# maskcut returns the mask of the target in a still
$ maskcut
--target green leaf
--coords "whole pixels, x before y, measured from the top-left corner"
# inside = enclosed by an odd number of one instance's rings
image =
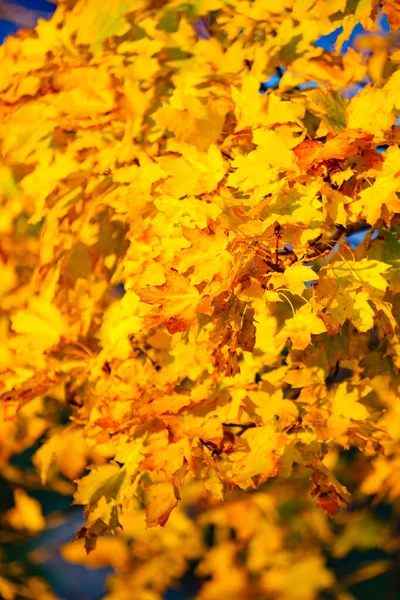
[[[161,18],[159,22],[156,27],[157,31],[158,30],[166,31],[170,33],[174,33],[178,31],[179,27],[180,18],[177,12],[173,11],[167,11]]]
[[[347,107],[348,102],[342,94],[334,90],[328,90],[319,88],[310,92],[309,97],[311,101],[309,109],[312,113],[317,113],[330,131],[336,134],[346,128],[346,116],[345,112]]]

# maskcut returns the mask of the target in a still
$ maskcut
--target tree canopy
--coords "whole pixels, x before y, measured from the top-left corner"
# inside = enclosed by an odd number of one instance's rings
[[[397,0],[60,0],[52,18],[6,39],[0,50],[0,198],[0,372],[0,474],[14,490],[14,504],[1,517],[5,531],[36,533],[47,526],[34,490],[49,488],[83,506],[86,523],[62,552],[68,561],[115,568],[106,600],[159,600],[188,573],[193,575],[195,600],[245,599],[310,600],[322,597],[351,600],[350,585],[393,569],[400,544],[395,524],[400,508],[400,347],[398,327],[400,304],[400,160],[398,116],[400,109],[400,10]],[[0,596],[9,599],[54,597],[37,578],[18,579],[5,563],[0,574]],[[379,548],[383,555],[346,578],[337,577],[333,563],[352,551]],[[393,517],[383,522],[373,509],[380,502]],[[32,459],[30,468],[20,467],[17,458],[27,452]],[[320,40],[336,32],[336,39],[329,49]],[[357,246],[350,241],[355,233],[363,234]],[[362,27],[352,42],[354,27]]]

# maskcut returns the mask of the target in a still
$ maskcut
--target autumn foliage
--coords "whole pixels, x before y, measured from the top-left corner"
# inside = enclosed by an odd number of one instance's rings
[[[400,511],[400,348],[398,325],[400,310],[400,160],[398,114],[400,110],[400,7],[395,0],[60,0],[53,18],[6,40],[0,50],[0,196],[1,200],[0,293],[0,474],[14,490],[14,504],[2,516],[3,529],[34,534],[47,526],[34,492],[41,487],[69,496],[84,509],[86,523],[62,552],[67,561],[114,567],[106,600],[159,600],[189,572],[196,583],[190,594],[198,600],[311,600],[319,598],[352,599],[351,584],[394,569],[400,546],[394,523]],[[1,598],[54,598],[43,582],[16,579],[5,563],[0,574]],[[342,579],[335,574],[334,562],[354,550],[380,549],[385,557]],[[342,27],[330,52],[317,41]],[[20,468],[15,458],[30,449],[32,467]],[[387,506],[392,519],[381,523],[373,507]],[[357,23],[364,31],[349,45],[348,40]],[[357,232],[364,233],[356,248],[350,241]],[[383,14],[392,30],[381,31]]]

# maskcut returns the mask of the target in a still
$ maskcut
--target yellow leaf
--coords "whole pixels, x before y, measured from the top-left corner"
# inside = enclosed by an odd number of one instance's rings
[[[139,294],[142,301],[156,306],[157,308],[147,315],[145,319],[148,324],[152,323],[158,325],[164,322],[171,334],[178,331],[186,331],[190,326],[199,308],[200,300],[200,295],[197,289],[185,278],[172,272],[168,274],[167,282],[160,286],[155,286],[140,290]]]
[[[269,281],[274,287],[276,289],[280,287],[284,287],[289,290],[293,294],[299,295],[301,296],[306,288],[305,283],[313,282],[318,280],[318,275],[311,267],[303,265],[299,263],[295,263],[285,269],[284,273],[274,273],[270,276]]]
[[[95,468],[87,475],[78,481],[78,487],[74,495],[74,503],[88,505],[94,508],[103,497],[108,501],[117,499],[120,489],[125,477],[125,471],[117,465],[111,464],[106,464]]]
[[[376,135],[378,138],[382,136],[384,131],[390,129],[396,120],[396,116],[392,112],[392,106],[384,89],[376,88],[367,85],[364,89],[356,94],[351,101],[346,110],[346,119],[348,128],[361,130]]]
[[[306,304],[299,309],[294,317],[286,321],[284,326],[275,338],[278,343],[284,343],[289,337],[291,341],[293,349],[304,350],[311,342],[311,335],[317,335],[326,332],[327,330],[324,322],[313,313],[309,304]]]
[[[60,340],[61,336],[66,335],[68,330],[68,326],[65,319],[57,307],[44,298],[40,297],[35,297],[30,300],[27,311],[17,311],[11,318],[13,330],[26,337],[28,343],[42,351],[44,351],[56,345]]]
[[[336,261],[326,269],[336,281],[341,285],[350,285],[355,289],[361,287],[370,290],[378,295],[382,295],[388,285],[388,281],[381,275],[390,269],[390,265],[376,260],[371,260],[364,258],[359,261]]]
[[[104,68],[97,66],[96,68],[84,67],[73,69],[71,71],[58,74],[53,78],[53,85],[59,92],[52,101],[52,105],[61,111],[78,118],[81,117],[87,117],[93,114],[98,114],[105,113],[113,109],[114,105],[114,97],[115,93],[109,72]]]
[[[262,418],[264,423],[272,422],[272,424],[278,415],[279,419],[279,422],[282,429],[291,425],[296,419],[299,413],[298,409],[293,401],[283,399],[283,394],[281,390],[277,390],[274,394],[269,394],[265,392],[261,391],[248,392],[248,396],[256,404],[256,411]]]
[[[238,122],[237,126],[239,130],[249,126],[251,127],[260,124],[263,118],[263,113],[265,113],[265,99],[260,95],[259,90],[260,84],[258,78],[249,75],[244,81],[240,90],[232,86],[231,90],[232,94],[232,98],[235,104],[235,114]]]
[[[130,0],[89,0],[86,2],[77,2],[69,15],[66,24],[71,33],[77,31],[76,44],[88,44],[93,53],[97,55],[101,52],[104,42],[113,35],[122,35],[129,30],[129,25],[124,16],[133,8]]]
[[[54,431],[52,436],[46,442],[42,444],[33,457],[33,462],[39,470],[41,478],[42,484],[46,483],[49,471],[53,463],[56,463],[58,469],[67,477],[72,480],[77,478],[85,468],[91,453],[90,448],[83,437],[81,428],[71,427]],[[71,448],[73,448],[73,460],[71,460]]]
[[[5,600],[15,600],[15,599],[17,595],[17,588],[15,584],[1,576],[0,577],[0,593],[1,597]]]
[[[249,446],[249,451],[245,451],[243,457],[240,456],[244,453],[238,452],[231,455],[231,460],[234,461],[232,470],[229,474],[231,481],[244,488],[251,486],[251,479],[257,476],[260,483],[276,475],[279,465],[279,458],[275,453],[277,446],[277,433],[272,425],[265,426],[248,429],[244,437]]]
[[[369,295],[365,292],[358,292],[355,296],[353,307],[353,314],[349,317],[359,331],[364,332],[368,331],[372,328],[374,324],[375,312],[369,303]]]
[[[369,413],[365,406],[359,403],[359,394],[355,388],[350,393],[348,390],[348,384],[343,381],[336,389],[335,394],[332,400],[332,409],[334,413],[350,419],[363,420],[367,418]]]
[[[32,532],[37,532],[45,529],[46,523],[42,513],[40,502],[28,496],[25,491],[19,488],[15,488],[14,495],[15,507],[9,510],[6,515],[8,520],[13,528],[18,529],[26,529]]]
[[[129,550],[124,540],[113,537],[99,537],[95,547],[88,555],[84,546],[84,540],[77,540],[63,545],[61,549],[61,554],[66,561],[73,563],[83,564],[93,568],[113,567],[118,572],[126,572],[129,568],[129,563],[130,559]]]
[[[327,569],[321,556],[311,554],[307,556],[299,556],[293,562],[293,558],[288,564],[274,566],[266,571],[262,577],[262,587],[271,595],[279,598],[282,600],[310,600],[318,597],[318,594],[321,589],[328,588],[334,584],[334,577],[331,571]]]
[[[164,526],[167,522],[170,514],[173,509],[177,504],[178,500],[175,489],[172,483],[168,482],[161,483],[156,483],[146,488],[147,499],[146,508],[146,523],[147,527],[154,527],[158,525]]]

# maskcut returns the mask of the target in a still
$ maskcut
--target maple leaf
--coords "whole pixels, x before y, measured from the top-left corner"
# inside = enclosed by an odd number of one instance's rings
[[[170,514],[174,507],[177,505],[179,497],[173,484],[169,482],[154,483],[145,490],[148,498],[146,505],[146,521],[147,527],[153,527],[157,525],[164,526],[167,522]]]
[[[399,191],[398,182],[398,171],[397,166],[398,148],[391,146],[387,151],[383,164],[383,168],[376,171],[376,177],[372,185],[360,191],[359,195],[359,199],[354,202],[350,208],[351,212],[355,214],[360,212],[370,225],[375,225],[382,213],[382,209],[386,206],[389,211],[393,209],[396,211],[400,201],[396,193]]]
[[[82,438],[81,431],[77,428],[71,427],[70,429],[66,428],[58,431],[54,431],[52,436],[42,444],[33,457],[33,462],[39,470],[42,484],[46,484],[50,470],[53,464],[57,462],[57,466],[69,479],[74,479],[79,477],[86,466],[91,451],[86,441]],[[74,462],[70,461],[69,452],[72,445],[74,448]]]
[[[352,426],[352,420],[361,421],[366,421],[369,415],[367,408],[359,402],[359,394],[356,389],[349,391],[348,386],[346,382],[342,382],[337,387],[331,401],[331,408],[332,412],[327,421],[327,428],[337,442],[342,444],[347,448],[350,436],[349,433]]]
[[[168,275],[167,282],[160,286],[155,286],[140,290],[139,294],[141,301],[157,306],[155,310],[146,315],[145,321],[148,327],[153,327],[165,324],[170,333],[185,331],[190,327],[194,320],[196,313],[201,311],[201,297],[196,287],[190,284],[187,279],[171,271]]]
[[[274,273],[269,277],[269,282],[276,289],[279,287],[284,287],[289,290],[293,294],[299,295],[301,296],[306,288],[305,284],[319,280],[318,279],[318,274],[315,273],[310,266],[295,263],[295,264],[288,266],[285,270],[283,274],[278,274]]]
[[[130,28],[124,16],[131,10],[131,4],[129,0],[120,0],[116,3],[109,0],[105,2],[98,0],[88,0],[85,2],[77,2],[67,19],[67,26],[71,33],[75,31],[77,34],[76,42],[79,44],[88,44],[94,54],[99,54],[102,50],[104,41],[112,36],[124,34]],[[85,27],[80,26],[81,23],[85,23]]]
[[[87,526],[84,526],[79,529],[76,535],[77,540],[84,538],[84,547],[87,555],[96,549],[98,538],[110,532],[115,532],[120,525],[117,518],[115,506],[113,507],[113,517],[108,524],[99,518]]]
[[[352,99],[346,110],[347,126],[352,129],[358,129],[376,135],[378,138],[382,136],[383,132],[391,127],[394,123],[396,118],[392,111],[392,107],[384,90],[367,86]]]
[[[264,426],[247,430],[244,438],[249,447],[249,451],[238,451],[230,455],[230,459],[231,465],[227,465],[229,480],[234,483],[245,489],[250,486],[254,486],[254,480],[257,480],[257,485],[276,475],[279,467],[279,459],[275,452],[277,445],[277,434],[271,426]]]
[[[65,319],[57,308],[44,298],[32,298],[29,303],[28,310],[16,312],[12,318],[12,326],[15,331],[25,337],[27,342],[43,351],[57,345],[63,335],[67,333],[67,324]]]
[[[313,470],[313,474],[311,478],[313,484],[313,488],[311,494],[314,498],[316,495],[318,505],[326,511],[331,517],[337,510],[341,509],[348,508],[349,504],[350,496],[346,488],[339,483],[323,463],[315,458],[310,466]]]
[[[324,317],[330,314],[341,326],[347,318],[352,321],[359,331],[367,331],[373,327],[375,316],[375,312],[372,307],[374,301],[378,307],[388,284],[387,280],[382,276],[391,266],[378,261],[372,261],[364,258],[359,262],[336,261],[328,267],[321,269],[319,282],[317,284],[318,295],[325,292],[325,298],[322,303],[328,305]],[[334,277],[324,278],[329,274],[335,273]],[[387,309],[382,305],[383,311]]]
[[[299,309],[294,317],[286,321],[284,326],[279,332],[276,337],[276,341],[279,343],[285,342],[289,337],[291,341],[293,349],[304,350],[311,342],[311,336],[320,334],[326,332],[327,329],[322,320],[313,313],[310,306],[306,304]]]
[[[228,177],[228,185],[239,187],[244,191],[247,191],[259,186],[267,194],[269,190],[267,186],[277,179],[280,170],[289,170],[295,168],[294,156],[285,140],[280,137],[275,131],[265,130],[255,130],[253,136],[254,142],[257,146],[257,148],[245,156],[239,156],[233,161],[232,166],[237,170]],[[263,169],[259,169],[260,165],[263,165]]]
[[[216,276],[223,278],[227,278],[232,267],[232,259],[230,254],[226,249],[229,242],[228,236],[222,231],[218,231],[214,233],[195,229],[183,228],[184,237],[191,243],[191,247],[181,251],[179,255],[178,271],[181,273],[191,270],[192,272],[189,276],[190,281],[195,286],[205,281],[209,282]]]
[[[75,504],[84,504],[88,513],[96,507],[101,498],[105,498],[107,502],[112,500],[116,501],[127,472],[116,465],[110,464],[105,464],[92,470],[90,473],[78,481],[78,487],[74,497]]]
[[[18,407],[21,407],[32,400],[45,394],[57,383],[58,379],[57,375],[54,373],[38,372],[31,377],[29,377],[30,373],[28,370],[28,376],[21,381],[15,381],[12,389],[3,392],[0,397],[1,402],[7,404],[16,403]]]
[[[339,93],[334,90],[316,89],[311,92],[308,97],[310,103],[308,109],[309,110],[313,111],[314,106],[321,115],[323,122],[327,125],[328,129],[334,133],[340,133],[346,126],[345,114],[347,103],[344,97]]]
[[[62,73],[54,77],[53,82],[54,88],[60,92],[54,98],[52,105],[63,112],[71,114],[76,118],[89,116],[90,114],[105,113],[113,109],[114,103],[114,97],[115,93],[112,85],[112,81],[109,72],[104,68],[79,68],[70,70],[68,73]]]

